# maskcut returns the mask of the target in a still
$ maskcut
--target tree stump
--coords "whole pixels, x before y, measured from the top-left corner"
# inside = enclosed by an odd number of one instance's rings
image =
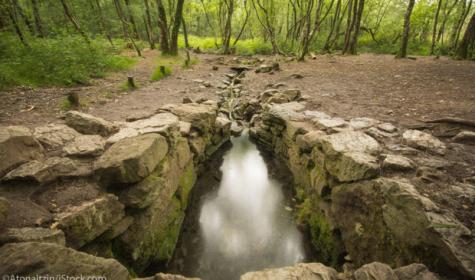
[[[128,76],[127,81],[127,87],[130,89],[135,89],[136,87],[135,80],[134,82],[134,77],[132,76]]]
[[[72,91],[68,93],[67,99],[69,103],[70,103],[72,107],[79,107],[80,103],[79,95],[77,91]]]

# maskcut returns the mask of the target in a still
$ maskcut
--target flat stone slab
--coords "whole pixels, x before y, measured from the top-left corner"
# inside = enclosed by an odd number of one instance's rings
[[[135,183],[145,178],[156,168],[160,161],[164,158],[168,151],[168,145],[166,139],[161,135],[153,133],[124,139],[112,145],[94,164],[94,169],[99,176],[102,183],[106,185],[114,183]]]
[[[124,207],[118,200],[116,196],[109,194],[92,201],[86,202],[79,206],[71,207],[65,212],[58,214],[57,221],[52,227],[60,229],[66,234],[66,244],[71,247],[76,248],[80,248],[97,237],[99,236],[123,218],[124,214]]]
[[[440,155],[445,155],[446,151],[446,145],[441,141],[430,134],[421,131],[415,130],[406,130],[403,134],[403,141],[408,145],[415,148],[426,150],[433,152]]]
[[[68,111],[65,116],[65,120],[67,125],[73,128],[79,132],[85,134],[97,134],[105,137],[117,131],[117,127],[112,123],[100,118],[84,113],[77,111]]]
[[[77,137],[71,142],[64,147],[63,150],[68,156],[78,156],[82,157],[87,156],[97,156],[101,155],[104,151],[106,142],[101,136],[97,135],[82,135]]]
[[[65,238],[64,233],[60,230],[39,227],[35,228],[29,227],[22,228],[9,228],[0,233],[0,244],[12,243],[25,242],[35,242],[52,243],[60,245],[65,247]]]
[[[33,279],[39,275],[63,275],[74,276],[83,275],[83,277],[90,276],[101,276],[107,279],[126,280],[130,279],[127,269],[116,260],[97,257],[65,247],[55,244],[49,243],[26,242],[22,243],[12,243],[4,245],[0,249],[0,275],[14,275],[29,276]]]
[[[72,141],[77,137],[81,135],[81,134],[72,128],[66,125],[62,124],[48,124],[50,125],[35,128],[34,133],[34,137],[39,140],[44,147],[48,149],[55,149],[60,148],[64,146],[68,143]]]

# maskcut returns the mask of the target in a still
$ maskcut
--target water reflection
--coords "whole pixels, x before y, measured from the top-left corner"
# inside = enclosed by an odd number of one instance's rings
[[[271,267],[291,265],[304,259],[301,235],[291,221],[289,214],[285,211],[282,190],[278,182],[269,179],[266,165],[255,145],[250,142],[247,135],[232,139],[233,148],[225,155],[221,168],[223,175],[218,192],[203,203],[199,220],[201,233],[205,244],[199,260],[198,276],[207,279],[238,279],[240,275],[246,272]]]

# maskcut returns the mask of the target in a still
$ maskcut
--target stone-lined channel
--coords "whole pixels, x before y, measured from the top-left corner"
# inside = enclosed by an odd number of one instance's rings
[[[249,139],[247,132],[240,136],[232,138],[231,143],[219,151],[211,160],[195,186],[193,196],[173,258],[169,264],[171,272],[208,279],[237,279],[246,272],[266,268],[292,265],[305,259],[305,253],[302,235],[292,221],[291,178],[290,173],[277,163],[265,159],[256,146]]]

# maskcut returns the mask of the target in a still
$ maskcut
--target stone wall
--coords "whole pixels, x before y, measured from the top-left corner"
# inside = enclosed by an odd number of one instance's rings
[[[420,190],[428,187],[428,182],[420,179],[423,170],[434,171],[430,163],[444,162],[443,156],[448,150],[447,145],[428,133],[415,130],[407,130],[403,133],[394,125],[367,118],[356,118],[349,121],[317,111],[306,110],[306,102],[285,102],[264,103],[251,120],[251,136],[263,147],[273,153],[286,163],[293,174],[297,196],[300,201],[298,218],[308,225],[320,261],[329,264],[351,263],[357,267],[369,262],[378,261],[397,267],[416,262],[422,262],[435,270],[447,275],[458,275],[462,277],[475,277],[475,244],[471,230],[455,217],[454,209],[441,208],[431,200],[431,195],[421,195]],[[463,192],[466,197],[474,197],[468,186]]]
[[[133,275],[142,273],[151,263],[166,262],[172,256],[185,214],[190,192],[196,180],[202,163],[225,142],[229,140],[231,121],[219,114],[216,102],[206,101],[202,103],[168,105],[157,110],[156,114],[128,122],[113,124],[87,114],[73,111],[66,113],[65,124],[53,124],[31,130],[23,127],[2,127],[0,147],[3,164],[0,171],[4,174],[0,188],[0,215],[2,228],[0,235],[0,244],[22,242],[23,247],[7,246],[5,253],[18,249],[17,255],[28,254],[28,250],[40,249],[37,258],[45,257],[46,264],[52,258],[62,258],[70,255],[77,259],[78,272],[85,267],[82,262],[96,262],[97,267],[102,265],[102,259],[93,257],[114,258],[127,267]],[[116,273],[111,279],[128,279],[128,272],[115,262],[107,274]],[[26,273],[28,264],[16,264],[13,269],[7,261],[6,266],[16,273]],[[65,263],[53,268],[58,271],[74,265],[74,260]],[[74,250],[85,252],[92,256],[87,257]],[[45,272],[52,268],[46,265]],[[25,262],[33,261],[26,257]],[[108,265],[102,270],[109,270]],[[44,256],[51,253],[51,257]]]

